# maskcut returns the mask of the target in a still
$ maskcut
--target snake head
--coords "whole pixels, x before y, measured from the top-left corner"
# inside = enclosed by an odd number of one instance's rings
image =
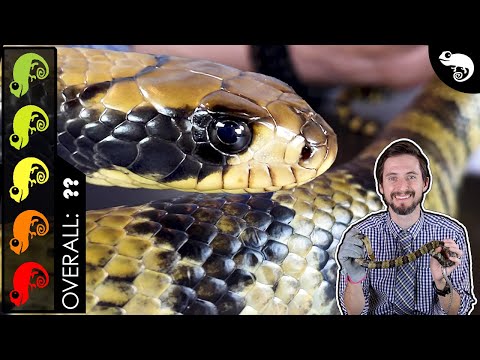
[[[184,191],[250,193],[288,189],[310,181],[328,169],[336,158],[337,150],[336,136],[330,126],[288,85],[274,78],[256,73],[246,72],[210,61],[163,56],[151,58],[152,65],[134,73],[134,77],[120,81],[89,85],[82,90],[75,88],[67,91],[81,92],[75,98],[62,104],[61,110],[68,118],[70,109],[76,109],[78,103],[93,105],[100,100],[107,109],[97,122],[98,115],[92,113],[93,118],[86,121],[85,136],[98,141],[91,160],[99,170],[88,178],[96,184],[175,189]],[[87,160],[78,156],[80,164]]]
[[[201,163],[218,168],[218,184],[222,185],[223,190],[233,192],[239,191],[258,192],[286,189],[308,182],[328,169],[335,159],[337,149],[335,135],[323,119],[312,111],[308,112],[299,111],[286,106],[278,116],[279,120],[271,116],[260,117],[256,116],[250,117],[234,113],[222,112],[197,111],[193,121],[195,132],[194,139],[198,140],[195,154]],[[297,125],[295,132],[290,128]],[[290,118],[291,123],[282,118]]]
[[[224,81],[223,88],[206,95],[190,116],[195,147],[193,154],[196,160],[203,164],[199,181],[195,186],[202,191],[214,190],[219,186],[223,191],[234,192],[255,192],[274,191],[291,188],[310,181],[327,170],[335,160],[337,152],[337,142],[335,133],[322,117],[318,114],[286,84],[268,76],[252,73],[240,73],[240,75]]]
[[[439,262],[441,266],[445,268],[448,267],[455,265],[456,264],[452,261],[448,259],[451,257],[457,257],[457,254],[448,250],[450,249],[442,244],[439,251],[434,251],[433,255],[431,256],[434,258]]]
[[[452,261],[448,259],[451,257],[457,257],[457,254],[454,252],[450,251],[448,247],[444,246],[441,247],[440,253],[442,257],[443,261],[442,266],[447,267],[453,266],[455,263]]]

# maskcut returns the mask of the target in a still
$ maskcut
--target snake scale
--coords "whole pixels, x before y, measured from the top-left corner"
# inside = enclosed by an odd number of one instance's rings
[[[87,313],[95,314],[338,314],[336,291],[337,266],[334,257],[338,242],[348,225],[383,206],[375,191],[373,168],[378,153],[392,141],[402,137],[414,139],[429,157],[434,184],[425,201],[425,208],[455,216],[457,192],[469,154],[480,144],[480,97],[476,95],[456,92],[436,78],[428,85],[411,106],[389,123],[372,143],[348,163],[332,165],[337,141],[328,125],[285,84],[271,78],[204,61],[97,50],[58,48],[58,153],[90,176],[86,179],[94,184],[157,188],[179,187],[188,191],[166,201],[154,200],[146,204],[89,211],[87,215]],[[264,131],[257,143],[261,156],[243,149],[231,156],[220,156],[207,145],[196,146],[218,129],[202,123],[201,117],[193,127],[184,120],[201,105],[207,113],[232,113],[257,134],[260,129]],[[290,148],[276,137],[285,128],[299,138]],[[257,163],[251,168],[242,165],[252,159],[283,164],[268,171]],[[226,184],[237,194],[214,192],[217,186]],[[211,162],[202,171],[194,163],[199,159]],[[187,158],[191,164],[177,171],[178,161]],[[235,166],[240,172],[232,171],[228,182],[224,176]],[[278,128],[273,138],[271,132],[272,120]],[[291,165],[296,157],[304,166]],[[247,114],[263,121],[255,124]],[[237,132],[238,123],[227,125]],[[271,140],[274,144],[261,150]],[[162,148],[161,156],[154,152]]]

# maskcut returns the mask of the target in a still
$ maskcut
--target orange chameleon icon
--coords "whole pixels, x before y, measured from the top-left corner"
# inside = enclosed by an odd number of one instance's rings
[[[11,302],[17,306],[25,304],[29,298],[29,290],[33,288],[43,288],[47,286],[49,282],[49,277],[48,273],[44,267],[38,263],[34,262],[25,262],[16,269],[13,278],[13,290],[11,290],[9,295]],[[30,281],[35,279],[33,283]]]
[[[49,230],[49,223],[45,216],[41,212],[34,210],[26,210],[19,214],[15,219],[13,227],[13,237],[10,241],[10,249],[14,252],[19,255],[25,251],[26,251],[29,246],[30,241],[36,236],[44,236]],[[34,226],[33,232],[32,230],[32,226]]]

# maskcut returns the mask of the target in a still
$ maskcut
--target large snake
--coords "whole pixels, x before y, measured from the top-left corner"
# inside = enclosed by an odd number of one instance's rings
[[[205,61],[96,50],[58,48],[58,153],[87,174],[87,180],[98,185],[119,185],[131,187],[172,188],[194,191],[165,201],[153,201],[146,204],[90,211],[87,215],[87,313],[96,314],[337,314],[336,289],[337,267],[334,256],[339,239],[348,225],[383,206],[375,190],[373,170],[376,157],[391,141],[404,137],[416,141],[429,157],[434,184],[425,201],[425,208],[456,216],[456,194],[468,156],[480,143],[480,97],[475,95],[457,92],[435,78],[410,107],[390,122],[375,141],[349,162],[327,170],[334,160],[337,146],[334,133],[323,119],[287,85],[272,78]],[[238,132],[248,128],[252,137],[238,145],[230,130],[222,135],[220,126]],[[213,193],[223,186],[239,194]]]

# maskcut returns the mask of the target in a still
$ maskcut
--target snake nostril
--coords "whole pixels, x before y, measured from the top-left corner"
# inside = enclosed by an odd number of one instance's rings
[[[309,145],[305,145],[302,149],[301,154],[301,159],[302,161],[306,161],[306,160],[310,159],[310,158],[312,154],[312,150],[310,146]]]

